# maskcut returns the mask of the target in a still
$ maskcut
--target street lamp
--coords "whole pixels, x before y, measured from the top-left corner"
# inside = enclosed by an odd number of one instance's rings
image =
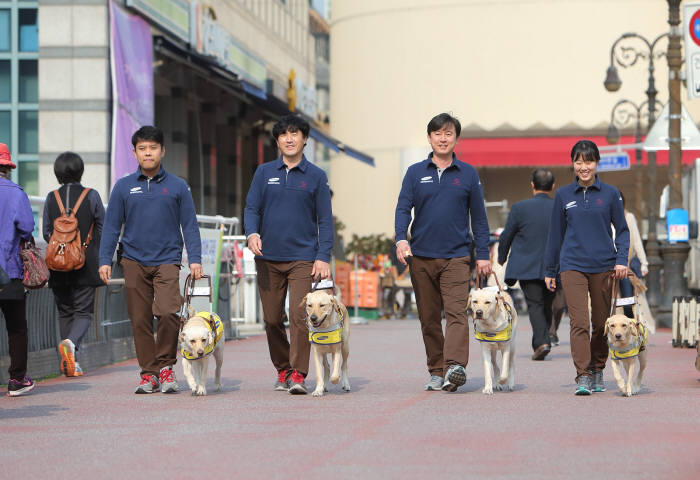
[[[646,100],[639,105],[627,99],[621,99],[613,107],[611,111],[610,123],[606,135],[606,140],[611,144],[617,144],[620,139],[620,135],[618,127],[625,128],[629,126],[634,122],[635,128],[635,142],[637,145],[635,156],[635,182],[636,186],[635,195],[635,206],[634,210],[642,217],[642,204],[641,199],[643,190],[642,189],[643,182],[642,151],[640,144],[642,141],[642,124],[645,118],[644,109],[648,108],[649,104]],[[656,107],[661,105],[657,102]]]
[[[633,32],[623,33],[613,44],[610,53],[610,64],[607,69],[604,84],[606,90],[613,92],[619,90],[622,83],[617,72],[616,64],[623,68],[629,68],[641,61],[648,61],[648,84],[645,92],[647,97],[647,104],[655,107],[657,103],[656,96],[658,92],[655,87],[654,73],[655,69],[654,61],[663,56],[663,52],[657,53],[656,48],[662,39],[668,37],[669,33],[664,33],[658,36],[651,42],[641,35]],[[656,205],[658,205],[656,152],[648,152],[648,164],[647,169],[649,184],[647,206],[648,230],[648,237],[646,247],[647,259],[649,263],[648,284],[648,301],[655,315],[661,299],[660,280],[660,271],[662,263],[656,229],[657,218]],[[647,129],[653,125],[655,120],[655,108],[648,108]]]

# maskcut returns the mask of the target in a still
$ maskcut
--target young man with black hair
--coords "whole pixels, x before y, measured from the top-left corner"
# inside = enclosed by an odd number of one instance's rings
[[[312,279],[321,279],[330,277],[329,265],[334,236],[330,191],[326,174],[319,168],[308,161],[303,154],[310,128],[308,122],[294,115],[286,115],[274,125],[272,133],[281,154],[275,161],[262,164],[256,170],[246,201],[244,224],[250,250],[255,254],[259,291],[262,303],[270,357],[277,372],[275,390],[286,391],[292,394],[306,394],[305,378],[308,372],[310,349],[302,299],[311,289]],[[290,340],[288,341],[282,318],[287,290],[289,290],[289,318]]]
[[[466,313],[470,278],[470,255],[472,240],[470,233],[470,219],[475,244],[477,275],[488,276],[492,272],[489,257],[489,230],[480,180],[474,168],[458,159],[454,153],[461,129],[460,121],[445,112],[432,118],[427,127],[428,141],[433,150],[424,161],[411,165],[406,172],[396,208],[395,223],[397,259],[405,265],[410,258],[411,279],[415,294],[430,378],[424,389],[453,392],[466,383],[466,371],[469,349],[469,327]],[[445,334],[442,329],[442,313],[443,307],[446,319]],[[406,238],[411,223],[411,240]],[[412,208],[414,212],[413,223],[411,215]]]
[[[178,388],[172,368],[175,363],[179,326],[179,312],[182,302],[179,286],[179,273],[182,259],[183,237],[187,249],[191,273],[195,279],[202,278],[201,242],[194,205],[189,187],[182,179],[166,172],[161,163],[165,153],[162,130],[151,126],[143,126],[132,135],[132,142],[139,167],[136,172],[118,180],[111,193],[106,214],[99,257],[99,275],[106,284],[111,277],[111,260],[123,225],[121,241],[123,246],[122,266],[126,285],[127,305],[132,326],[137,357],[141,368],[141,381],[135,393],[176,392]],[[158,319],[157,339],[154,339],[152,322],[155,315]]]
[[[532,326],[532,345],[533,351],[532,360],[543,360],[551,350],[551,343],[549,334],[552,318],[552,305],[555,293],[549,290],[545,284],[544,257],[549,231],[553,200],[550,196],[554,187],[554,175],[550,170],[539,168],[532,172],[530,184],[533,197],[513,204],[504,229],[499,238],[498,261],[500,265],[504,265],[511,251],[511,255],[506,267],[505,280],[507,284],[512,285],[518,280],[527,302],[529,319]]]

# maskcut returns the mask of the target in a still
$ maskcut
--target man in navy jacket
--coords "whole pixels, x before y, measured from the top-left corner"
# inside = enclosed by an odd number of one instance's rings
[[[246,201],[244,224],[250,250],[256,255],[256,268],[270,356],[277,373],[276,390],[287,391],[291,394],[307,394],[305,379],[308,372],[310,347],[302,300],[311,289],[312,279],[328,278],[331,274],[329,265],[333,243],[333,222],[330,191],[326,175],[321,169],[307,161],[303,154],[310,128],[308,122],[294,115],[286,115],[273,126],[273,136],[281,153],[277,160],[260,165],[256,171]],[[287,289],[289,289],[289,318],[290,338],[288,342],[283,320],[284,306]]]
[[[549,230],[553,201],[550,196],[554,185],[554,176],[550,170],[540,168],[533,171],[531,177],[532,198],[515,203],[510,211],[505,228],[499,238],[498,261],[502,266],[508,258],[505,275],[506,283],[511,285],[518,281],[524,293],[528,307],[528,313],[533,332],[532,338],[533,360],[543,360],[550,351],[549,329],[551,322],[554,293],[548,289],[544,281],[544,256]]]
[[[99,255],[99,275],[106,284],[111,277],[111,261],[122,228],[123,255],[121,260],[126,286],[127,306],[132,326],[137,357],[141,368],[141,381],[135,393],[176,392],[178,388],[172,368],[175,363],[179,329],[179,313],[182,303],[179,286],[179,273],[182,261],[183,235],[193,276],[196,280],[202,276],[201,255],[201,242],[194,205],[189,187],[182,179],[165,171],[160,164],[165,153],[162,130],[151,126],[144,126],[133,134],[132,141],[139,168],[136,172],[118,180],[111,193],[105,217]],[[157,340],[153,340],[153,316],[158,317]]]
[[[470,273],[470,253],[471,249],[470,220],[476,246],[477,274],[486,276],[491,273],[488,244],[489,230],[480,181],[475,168],[457,159],[454,153],[461,129],[460,121],[448,114],[442,113],[432,118],[427,127],[428,139],[433,151],[426,160],[410,166],[404,178],[395,213],[395,224],[397,259],[406,265],[406,258],[411,258],[411,279],[415,294],[427,358],[428,371],[431,377],[425,389],[453,392],[466,383],[466,368],[469,350],[467,307]],[[414,213],[410,243],[407,237],[412,209]],[[446,329],[444,335],[441,322],[443,307],[446,319]]]

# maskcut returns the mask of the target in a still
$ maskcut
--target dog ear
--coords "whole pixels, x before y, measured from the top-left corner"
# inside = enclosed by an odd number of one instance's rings
[[[639,331],[638,322],[634,321],[630,322],[630,331],[633,336],[638,336]]]
[[[467,301],[467,307],[466,312],[468,316],[469,316],[473,315],[473,311],[471,306],[472,304],[472,295],[470,290]]]
[[[299,307],[305,310],[306,306],[307,298],[308,294],[302,298],[302,299],[299,305]]]
[[[606,320],[604,328],[604,335],[607,335],[609,333],[610,327],[609,319],[607,320]]]
[[[184,331],[180,331],[179,336],[179,340],[180,342],[184,342],[185,340],[185,335]]]

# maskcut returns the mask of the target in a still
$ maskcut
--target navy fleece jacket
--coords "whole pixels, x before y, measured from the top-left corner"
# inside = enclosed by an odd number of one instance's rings
[[[556,277],[557,272],[571,270],[587,273],[600,273],[611,270],[617,265],[627,265],[629,245],[629,232],[624,213],[624,209],[619,191],[615,188],[600,181],[597,175],[592,186],[585,188],[578,184],[578,180],[557,190],[554,200],[548,241],[545,253],[545,275],[552,278]],[[613,242],[611,224],[615,227],[616,236]]]
[[[326,175],[320,168],[312,164],[304,157],[298,165],[288,171],[281,157],[276,160],[258,166],[247,196],[244,217],[245,235],[259,234],[262,242],[262,259],[273,261],[313,261],[318,260],[329,262],[333,245],[334,231],[329,185]]]
[[[406,240],[408,228],[411,221],[411,209],[415,209],[411,232],[411,250],[414,255],[432,258],[450,258],[471,256],[470,217],[477,260],[489,260],[489,228],[480,181],[476,170],[470,165],[461,161],[454,154],[452,164],[438,177],[437,166],[432,160],[432,152],[426,160],[410,166],[404,178],[395,213],[395,225],[396,241]]]
[[[111,193],[105,217],[99,255],[99,265],[111,265],[112,258],[123,224],[124,228],[122,236],[123,256],[145,266],[152,266],[182,263],[183,235],[190,263],[201,263],[201,240],[194,205],[189,187],[185,181],[178,177],[168,173],[162,168],[150,181],[140,170],[117,181]]]

